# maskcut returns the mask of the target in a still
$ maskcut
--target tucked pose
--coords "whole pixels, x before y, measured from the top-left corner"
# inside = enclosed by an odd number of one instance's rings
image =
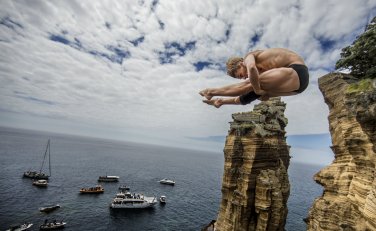
[[[233,57],[229,59],[226,64],[227,68],[227,74],[238,79],[246,79],[243,82],[218,88],[207,88],[198,93],[206,98],[203,102],[218,108],[224,104],[240,104],[245,105],[257,99],[262,100],[267,100],[271,97],[296,95],[302,92],[307,88],[309,81],[309,76],[308,69],[303,60],[299,55],[292,51],[282,48],[272,48],[264,50],[258,50],[250,52],[243,58],[239,57]],[[231,96],[226,98],[212,98],[215,96]]]

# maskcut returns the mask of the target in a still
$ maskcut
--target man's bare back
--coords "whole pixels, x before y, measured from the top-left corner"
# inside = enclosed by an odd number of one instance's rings
[[[292,51],[282,48],[269,48],[271,49],[253,51],[248,53],[244,58],[244,62],[247,63],[249,55],[253,55],[255,59],[256,65],[257,68],[260,74],[268,70],[274,69],[275,68],[288,67],[292,64],[300,64],[305,65],[304,61],[303,60],[299,55]]]

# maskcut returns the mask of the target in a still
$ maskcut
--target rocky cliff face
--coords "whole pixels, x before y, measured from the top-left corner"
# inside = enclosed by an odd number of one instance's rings
[[[341,74],[329,74],[319,79],[319,86],[329,107],[330,111],[329,117],[330,131],[332,138],[332,149],[335,155],[333,163],[319,172],[314,177],[315,181],[324,187],[324,191],[322,196],[316,199],[309,213],[307,220],[307,230],[313,231],[326,230],[357,230],[361,231],[368,230],[376,230],[376,179],[375,175],[376,155],[376,147],[375,143],[376,137],[376,91],[374,86],[373,91],[346,93],[349,84],[356,81],[349,76]]]
[[[225,161],[222,188],[222,200],[218,217],[215,226],[215,230],[220,231],[226,231],[233,230],[237,231],[264,230],[284,230],[284,227],[287,215],[287,200],[289,196],[290,187],[287,172],[290,158],[289,153],[289,147],[286,143],[285,128],[287,120],[284,116],[285,104],[278,98],[257,104],[252,112],[232,114],[234,121],[230,123],[230,129],[226,141],[224,151]]]

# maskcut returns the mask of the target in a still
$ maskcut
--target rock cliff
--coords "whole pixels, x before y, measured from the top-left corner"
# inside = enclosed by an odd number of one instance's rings
[[[226,139],[224,150],[225,161],[222,188],[222,199],[219,212],[215,226],[215,230],[220,231],[226,231],[233,230],[237,231],[264,230],[284,230],[284,227],[287,215],[287,200],[289,196],[290,187],[287,172],[290,158],[289,153],[289,147],[286,143],[285,128],[288,120],[284,117],[285,103],[281,102],[280,98],[274,98],[268,101],[263,102],[255,106],[253,112],[237,113],[232,115],[234,121],[230,123],[230,129]]]
[[[329,118],[330,131],[332,138],[332,148],[335,158],[332,164],[323,169],[314,176],[314,180],[324,187],[323,195],[315,200],[313,205],[306,220],[307,224],[307,230],[313,231],[328,230],[357,230],[361,231],[368,230],[376,230],[376,177],[375,173],[376,157],[375,153],[376,127],[376,91],[373,85],[373,90],[361,91],[349,91],[349,84],[354,84],[355,80],[351,76],[342,74],[333,73],[319,78],[319,86],[330,109]]]

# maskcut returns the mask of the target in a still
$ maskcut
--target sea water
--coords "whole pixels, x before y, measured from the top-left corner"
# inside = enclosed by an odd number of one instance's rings
[[[127,230],[131,231],[148,230],[177,230],[199,230],[217,216],[221,198],[221,186],[224,160],[222,152],[217,153],[116,141],[7,128],[0,128],[0,230],[4,230],[13,224],[19,224],[26,221],[34,224],[31,230],[38,230],[45,219],[54,220],[64,220],[67,224],[65,230]],[[319,166],[304,165],[291,162],[289,170],[291,189],[288,205],[289,212],[286,226],[286,230],[296,231],[305,229],[304,219],[315,197],[319,196],[322,190],[312,179],[313,174],[320,170]],[[118,187],[124,184],[130,187],[130,191],[158,197],[164,194],[167,198],[166,205],[157,204],[154,208],[142,210],[127,210],[113,211],[108,206],[118,191]],[[51,139],[51,162],[52,174],[47,188],[39,188],[32,185],[32,180],[21,176],[25,170],[40,170],[48,138]],[[102,194],[94,195],[80,195],[79,190],[83,187],[92,187],[98,184],[97,180],[100,175],[115,175],[121,177],[118,183],[101,183],[106,191]],[[39,207],[60,203],[61,208],[49,214],[39,213]],[[164,178],[170,178],[176,181],[176,186],[163,185],[157,182]],[[48,160],[46,160],[43,171],[48,173]]]

